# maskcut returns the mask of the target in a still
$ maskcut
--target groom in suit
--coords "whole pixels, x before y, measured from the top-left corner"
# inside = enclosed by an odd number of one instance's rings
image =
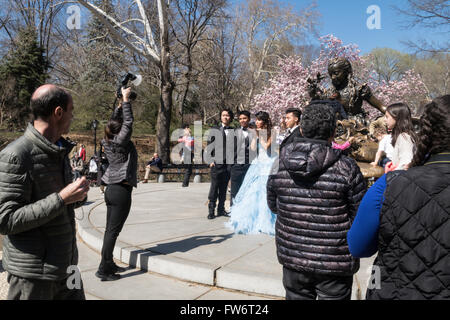
[[[228,184],[230,177],[231,165],[234,160],[234,151],[232,145],[234,141],[233,128],[229,126],[229,125],[233,119],[233,112],[228,109],[223,109],[220,114],[221,118],[221,124],[218,126],[211,129],[212,134],[208,138],[208,145],[206,149],[207,154],[212,156],[212,161],[210,162],[211,174],[211,183],[208,197],[209,201],[209,213],[207,217],[209,219],[214,219],[215,217],[214,213],[217,200],[218,198],[217,216],[229,216],[229,213],[225,211],[225,203]],[[220,139],[221,137],[222,141],[216,141],[216,139]]]
[[[234,131],[234,162],[231,168],[231,206],[241,186],[252,161],[256,155],[256,151],[252,152],[250,146],[253,136],[253,131],[249,130],[250,116],[250,112],[245,110],[238,113],[239,118],[240,128],[236,128]]]
[[[282,141],[280,145],[280,154],[283,147],[284,147],[292,142],[297,138],[301,138],[302,136],[301,132],[300,131],[300,125],[301,111],[298,109],[294,108],[290,108],[286,110],[285,117],[284,121],[287,128],[287,130]]]

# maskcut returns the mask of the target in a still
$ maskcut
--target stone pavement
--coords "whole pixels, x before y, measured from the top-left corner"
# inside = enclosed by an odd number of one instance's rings
[[[122,274],[122,278],[118,281],[106,282],[101,282],[95,275],[100,259],[100,253],[87,246],[79,237],[78,246],[80,257],[78,266],[80,270],[87,300],[265,300],[274,298],[268,296],[244,293],[231,290],[227,290],[180,280],[162,275],[144,271],[135,268],[131,268]],[[126,265],[117,261],[120,266],[126,267]]]
[[[227,217],[220,217],[213,220],[206,220],[209,183],[195,183],[186,188],[182,188],[180,183],[151,183],[139,185],[133,192],[133,200],[130,214],[116,244],[114,255],[115,259],[138,269],[185,281],[212,287],[280,298],[286,294],[282,284],[282,268],[277,259],[274,237],[263,234],[247,235],[235,234],[225,227]],[[89,204],[76,211],[80,237],[91,247],[99,252],[101,248],[106,220],[106,208],[103,197],[98,188],[93,188],[89,194]],[[361,259],[361,270],[355,275],[353,299],[363,299],[374,256],[368,259]]]
[[[282,283],[282,268],[277,261],[274,237],[262,234],[252,235],[244,235],[234,234],[224,225],[228,218],[222,217],[211,220],[206,219],[209,183],[192,184],[187,188],[182,188],[180,183],[149,183],[139,185],[133,192],[133,201],[130,214],[116,244],[114,255],[117,263],[130,268],[119,281],[101,282],[94,275],[99,263],[106,218],[106,207],[99,188],[92,188],[89,194],[89,202],[76,212],[79,239],[78,244],[80,255],[79,267],[81,271],[87,299],[166,299],[170,300],[183,299],[189,300],[204,299],[238,300],[243,299],[283,299],[285,293]],[[363,299],[373,258],[361,259],[361,267],[355,278],[352,299]],[[0,299],[5,299],[7,287],[5,271],[0,276]]]
[[[126,271],[120,281],[110,282],[102,282],[94,275],[97,269],[100,257],[99,253],[86,245],[79,237],[78,239],[78,246],[80,259],[78,265],[84,285],[86,298],[88,300],[125,300],[129,299],[138,300],[262,300],[273,299],[273,297],[266,297],[262,295],[250,294],[211,287],[179,280],[165,276],[139,270],[140,269],[130,269]],[[6,279],[6,272],[0,270],[0,300],[5,300],[7,296],[8,286]],[[120,265],[126,268],[126,265],[118,263]]]

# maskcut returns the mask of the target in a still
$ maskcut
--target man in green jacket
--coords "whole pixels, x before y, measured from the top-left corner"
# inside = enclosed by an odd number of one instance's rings
[[[3,246],[3,267],[8,273],[9,290],[8,295],[9,300],[43,299],[47,300],[60,299],[85,299],[84,292],[79,272],[75,274],[76,279],[69,281],[78,261],[74,212],[74,208],[82,204],[86,199],[89,188],[88,181],[83,177],[72,182],[71,169],[68,156],[74,145],[60,136],[69,132],[73,114],[73,101],[71,96],[64,90],[56,86],[47,84],[40,87],[33,93],[30,104],[35,120],[29,124],[23,136],[11,143],[0,152],[0,233],[5,235]]]

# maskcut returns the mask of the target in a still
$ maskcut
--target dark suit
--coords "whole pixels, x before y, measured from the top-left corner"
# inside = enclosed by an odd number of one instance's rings
[[[286,136],[282,142],[281,142],[279,150],[279,154],[281,155],[281,151],[283,147],[291,143],[297,138],[301,138],[302,136],[301,132],[300,131],[300,127],[298,126],[290,135]]]
[[[252,161],[256,156],[256,151],[252,152],[250,149],[250,145],[253,137],[250,131],[244,130],[249,133],[246,138],[244,132],[243,128],[239,128],[234,130],[234,144],[235,150],[234,163],[231,167],[231,205],[233,204],[233,200],[236,196],[242,184],[247,171],[249,168]]]
[[[222,125],[212,128],[221,131],[222,143],[221,150],[216,150],[216,146],[212,144],[215,140],[215,135],[210,135],[208,139],[207,153],[216,158],[214,162],[215,166],[211,168],[211,183],[208,197],[209,201],[209,213],[213,215],[217,199],[218,199],[217,211],[219,214],[225,211],[224,203],[225,204],[227,188],[230,177],[231,164],[232,164],[234,156],[233,149],[231,149],[232,154],[231,159],[229,154],[227,160],[227,144],[229,149],[232,142],[231,138],[233,137],[233,128],[229,127],[228,138]]]

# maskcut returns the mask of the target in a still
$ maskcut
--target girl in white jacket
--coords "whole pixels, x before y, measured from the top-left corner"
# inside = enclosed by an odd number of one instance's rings
[[[386,171],[399,170],[406,170],[411,162],[415,151],[415,144],[417,140],[413,127],[411,112],[407,104],[403,103],[396,103],[389,106],[388,107],[385,114],[385,119],[388,129],[391,130],[392,140],[391,140],[394,150],[391,163],[386,165]]]

